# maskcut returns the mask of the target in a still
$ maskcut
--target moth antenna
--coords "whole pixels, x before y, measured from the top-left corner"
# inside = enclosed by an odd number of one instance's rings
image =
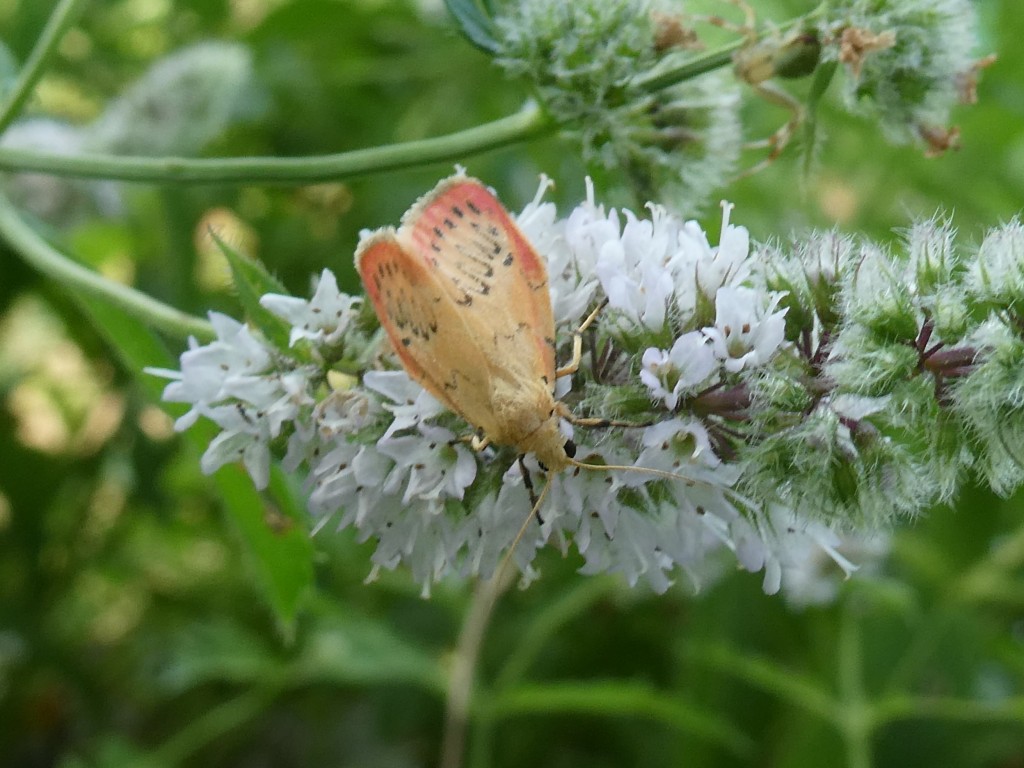
[[[625,465],[591,464],[573,459],[569,459],[570,464],[578,468],[596,471],[612,471],[612,470],[637,472],[647,474],[666,479],[681,481],[689,485],[702,485],[711,486],[711,483],[690,478],[683,475],[659,469]]]
[[[520,528],[512,543],[504,556],[494,577],[500,584],[505,577],[506,572],[511,563],[512,558],[517,547],[531,522],[538,513],[551,487],[551,475],[548,474],[546,483],[540,494]]]
[[[758,506],[753,500],[731,488],[717,485],[709,481],[692,478],[679,474],[653,468],[623,465],[597,464],[591,464],[570,458],[569,464],[578,468],[594,471],[610,471],[615,470],[642,473],[669,480],[680,481],[690,486],[700,486],[719,490],[732,499],[752,509]]]

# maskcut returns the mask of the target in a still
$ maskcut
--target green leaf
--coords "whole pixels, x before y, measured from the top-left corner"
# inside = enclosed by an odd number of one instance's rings
[[[631,715],[653,719],[681,732],[702,738],[715,743],[739,757],[749,756],[753,747],[750,739],[733,725],[709,713],[704,706],[681,701],[678,693],[662,692],[647,684],[633,681],[599,680],[582,682],[573,681],[518,686],[509,689],[490,701],[490,713],[505,716],[518,714],[563,713],[598,715],[620,718]]]
[[[267,638],[245,628],[228,616],[193,623],[166,637],[167,655],[162,661],[157,680],[166,693],[180,695],[196,687],[214,682],[243,686],[255,684],[270,686],[285,682],[282,656],[270,644]]]
[[[492,9],[489,3],[483,3],[476,0],[444,0],[448,9],[458,22],[461,30],[467,39],[479,48],[488,53],[494,54],[499,50],[499,44],[495,35],[495,25],[491,15]]]
[[[289,295],[288,291],[269,271],[261,261],[236,251],[216,234],[211,232],[212,237],[227,260],[231,270],[237,295],[246,317],[269,341],[282,350],[288,350],[290,326],[286,321],[265,309],[260,303],[260,298],[267,293]]]
[[[308,598],[313,588],[313,547],[309,532],[304,524],[294,524],[290,517],[282,524],[279,520],[277,505],[255,489],[250,478],[239,465],[230,465],[222,468],[213,475],[221,498],[230,517],[236,526],[285,639],[290,640],[294,637],[296,616],[304,600]],[[274,498],[279,499],[287,486],[280,478],[282,473],[279,467],[273,465],[271,487]],[[196,439],[204,450],[210,439]],[[189,437],[198,436],[197,426],[189,430]]]
[[[330,616],[322,616],[311,633],[302,643],[302,651],[292,666],[290,679],[307,681],[311,683],[326,681],[348,684],[367,685],[402,683],[414,684],[443,696],[446,689],[445,675],[437,659],[397,634],[390,626],[378,619],[354,614],[347,608],[344,613],[335,610]]]
[[[146,753],[119,734],[103,734],[87,759],[77,755],[68,755],[60,761],[60,768],[117,768],[128,765],[138,768],[171,768],[173,764],[160,759],[158,756]]]
[[[437,659],[397,634],[382,620],[354,613],[348,605],[343,612],[321,602],[320,609],[328,612],[309,623],[310,631],[300,635],[294,649],[286,652],[273,647],[267,641],[227,619],[192,625],[167,645],[174,650],[161,675],[161,682],[172,693],[183,693],[194,687],[217,682],[234,684],[294,688],[327,682],[348,685],[409,684],[443,695],[445,688],[445,676]]]

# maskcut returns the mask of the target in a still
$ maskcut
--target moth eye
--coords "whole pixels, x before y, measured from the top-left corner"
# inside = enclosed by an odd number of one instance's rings
[[[564,445],[564,450],[566,454],[569,458],[575,458],[577,447],[575,443],[571,440],[567,440]]]

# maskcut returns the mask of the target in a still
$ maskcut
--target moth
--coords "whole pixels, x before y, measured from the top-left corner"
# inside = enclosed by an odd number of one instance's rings
[[[400,228],[382,228],[361,239],[354,261],[371,303],[400,360],[410,377],[478,431],[477,447],[490,443],[514,447],[520,454],[532,453],[548,472],[558,472],[573,464],[574,445],[560,432],[560,419],[573,417],[568,408],[553,396],[556,378],[574,372],[579,364],[582,331],[594,319],[596,311],[575,335],[573,362],[559,370],[555,361],[555,329],[546,265],[498,200],[479,180],[458,174],[442,181],[403,216]]]

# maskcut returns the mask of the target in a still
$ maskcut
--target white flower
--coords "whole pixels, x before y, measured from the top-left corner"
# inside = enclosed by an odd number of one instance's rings
[[[765,292],[743,287],[721,287],[716,294],[716,321],[714,326],[705,328],[703,332],[712,342],[715,356],[724,362],[726,370],[734,372],[764,364],[773,356],[784,340],[786,309],[774,311],[781,299],[781,294],[766,296]]]
[[[221,427],[222,431],[211,443],[201,461],[202,470],[208,475],[230,461],[241,460],[258,488],[266,487],[269,477],[270,452],[269,442],[281,435],[286,426],[298,422],[301,413],[311,411],[314,404],[308,371],[298,366],[284,372],[277,371],[273,353],[246,326],[223,315],[212,313],[211,320],[218,339],[207,345],[199,345],[194,339],[190,340],[190,349],[181,355],[181,371],[148,370],[153,374],[175,379],[164,390],[163,397],[165,401],[190,403],[192,407],[176,421],[175,427],[179,432],[192,425],[202,415]]]
[[[393,402],[384,404],[385,408],[394,414],[394,420],[384,435],[385,439],[400,431],[416,427],[426,420],[444,413],[446,409],[432,396],[403,371],[371,371],[364,374],[363,382],[366,387],[385,396]]]
[[[320,529],[340,509],[341,515],[336,525],[339,529],[352,525],[363,530],[371,515],[387,497],[377,491],[382,485],[393,463],[389,458],[378,452],[374,446],[367,446],[338,439],[334,448],[311,464],[308,485],[310,490],[309,505],[310,511],[322,518],[316,529]]]
[[[647,349],[642,356],[641,380],[649,389],[653,398],[662,400],[669,411],[675,409],[682,395],[694,393],[697,387],[703,383],[717,367],[715,356],[706,336],[698,332],[689,332],[677,338],[671,350],[667,351],[652,347]]]
[[[268,485],[270,466],[269,436],[266,430],[240,407],[223,406],[209,412],[210,417],[225,429],[213,439],[201,459],[200,466],[204,474],[211,474],[224,465],[234,461],[241,460],[257,489],[264,489]]]
[[[448,498],[461,499],[465,489],[476,478],[477,464],[471,450],[456,440],[453,432],[421,423],[418,427],[418,434],[397,436],[386,435],[378,441],[377,448],[382,454],[391,458],[396,466],[387,479],[382,489],[386,493],[395,493],[404,485],[403,503],[408,504],[414,500],[427,501],[435,511]]]
[[[719,247],[711,247],[706,235],[697,222],[689,221],[684,224],[679,233],[677,250],[672,260],[672,267],[676,277],[676,307],[683,321],[687,321],[696,314],[701,297],[706,301],[714,298],[721,287],[741,285],[750,276],[751,268],[749,257],[749,235],[746,228],[729,224],[732,204],[722,203],[723,215]]]
[[[329,269],[323,269],[314,296],[309,301],[299,298],[275,294],[266,294],[260,300],[260,304],[269,311],[291,324],[289,344],[293,346],[301,339],[309,340],[315,344],[335,345],[347,330],[362,300],[360,297],[353,297],[341,292],[338,288],[335,276]]]
[[[800,572],[811,567],[811,563],[824,554],[841,570],[847,579],[858,568],[838,552],[837,548],[841,543],[840,537],[831,529],[821,523],[803,520],[791,510],[777,505],[770,505],[768,518],[763,522],[762,535],[765,546],[765,565],[764,590],[766,594],[776,594],[786,581],[803,579],[808,592],[818,592],[821,597],[820,589],[812,589],[807,582],[808,576],[797,576]]]
[[[147,372],[175,380],[164,389],[163,399],[168,402],[179,402],[207,405],[223,401],[238,377],[258,376],[270,369],[273,359],[271,351],[249,331],[247,326],[219,313],[210,313],[210,319],[218,339],[207,345],[200,345],[192,338],[189,343],[190,349],[180,356],[181,372],[148,368]],[[195,407],[176,421],[175,428],[180,432],[194,424],[201,411]]]
[[[672,243],[671,238],[651,221],[638,220],[631,212],[625,211],[626,224],[619,237],[609,239],[600,247],[597,265],[597,272],[609,301],[609,307],[622,313],[628,321],[654,331],[662,330],[665,323],[669,300],[675,287],[673,275],[667,263]],[[608,219],[617,225],[617,216],[613,210]]]

